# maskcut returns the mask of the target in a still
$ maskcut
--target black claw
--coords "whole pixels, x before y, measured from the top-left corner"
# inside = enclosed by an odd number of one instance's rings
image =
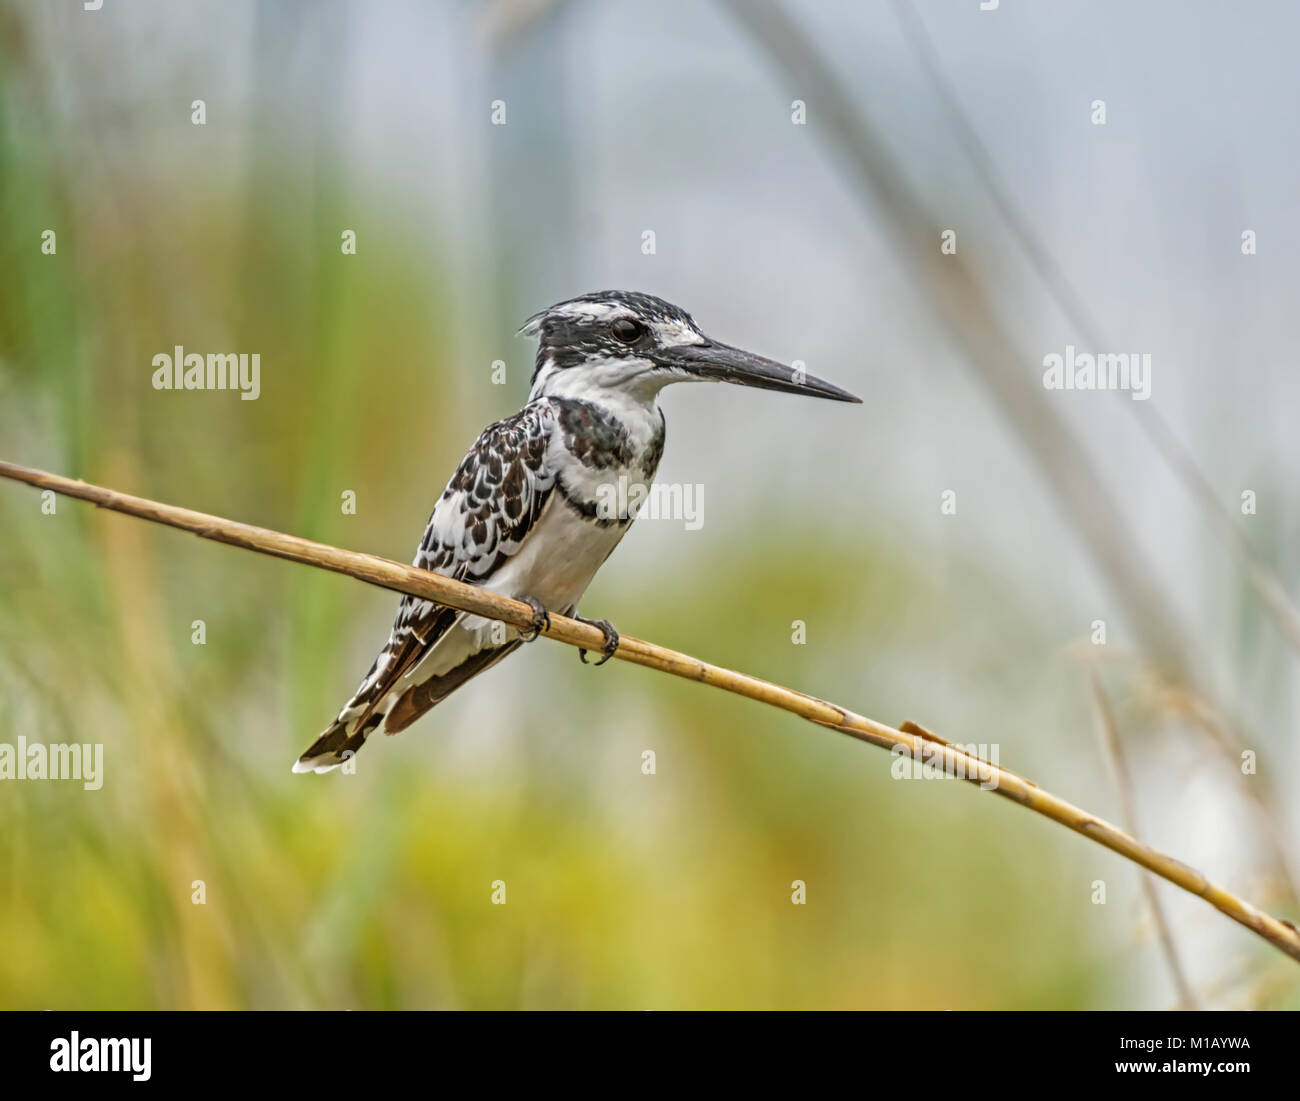
[[[531,597],[525,596],[520,599],[533,610],[533,618],[528,628],[520,629],[520,637],[522,641],[527,642],[535,641],[542,631],[550,628],[551,624],[549,612],[541,602]]]
[[[613,656],[619,645],[619,633],[607,619],[592,620],[579,616],[574,616],[578,621],[601,628],[604,638],[601,650],[602,656],[600,660],[594,663],[595,668],[601,666]],[[584,664],[588,664],[586,656],[589,651],[579,648],[579,658]]]

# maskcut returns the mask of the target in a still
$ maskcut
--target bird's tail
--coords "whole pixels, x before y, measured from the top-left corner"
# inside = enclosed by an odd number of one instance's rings
[[[385,716],[383,712],[374,711],[362,722],[359,715],[348,718],[348,709],[345,709],[296,761],[293,767],[294,773],[315,772],[327,772],[343,764],[360,750],[369,734],[381,724]]]
[[[343,764],[358,752],[372,732],[381,727],[389,734],[399,733],[465,683],[501,660],[521,644],[517,638],[502,645],[475,651],[451,668],[413,683],[394,677],[391,670],[393,663],[382,653],[360,687],[335,720],[300,757],[293,767],[294,772],[327,772]]]
[[[354,695],[347,702],[337,717],[300,757],[293,766],[293,773],[327,772],[343,764],[360,750],[369,735],[384,722],[387,710],[385,698],[389,685],[385,674],[389,665],[386,649],[375,662]]]

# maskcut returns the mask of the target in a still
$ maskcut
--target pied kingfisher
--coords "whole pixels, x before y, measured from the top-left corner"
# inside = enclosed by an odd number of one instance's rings
[[[849,402],[861,400],[836,386],[779,363],[708,339],[685,310],[643,293],[608,291],[588,294],[555,305],[531,317],[519,332],[540,339],[528,400],[520,412],[485,429],[447,484],[429,519],[413,565],[527,602],[534,610],[533,624],[525,631],[408,595],[402,598],[389,639],[358,688],[331,725],[298,759],[294,772],[329,771],[353,755],[376,728],[393,735],[549,625],[548,609],[571,616],[593,577],[629,528],[633,515],[607,515],[610,484],[651,486],[663,450],[666,424],[657,399],[663,387],[673,382],[711,380]],[[619,636],[607,620],[588,621],[604,632],[601,665],[616,651]]]

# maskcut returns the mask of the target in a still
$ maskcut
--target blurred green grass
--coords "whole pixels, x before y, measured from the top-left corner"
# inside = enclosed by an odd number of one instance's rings
[[[355,777],[291,777],[287,765],[350,687],[394,598],[341,578],[278,563],[60,501],[55,517],[41,515],[37,494],[12,486],[0,493],[5,586],[0,591],[0,739],[104,742],[107,782],[97,793],[69,784],[8,784],[0,793],[0,938],[26,948],[0,959],[0,996],[7,1007],[692,1007],[1083,1004],[1098,996],[1097,977],[1056,945],[1079,918],[1040,887],[1054,841],[1041,832],[1008,861],[995,832],[1008,814],[977,793],[889,782],[887,757],[743,702],[618,665],[594,674],[557,646],[530,649],[402,738],[362,757]],[[242,306],[221,265],[187,269],[185,297],[204,305],[180,325],[127,270],[153,270],[149,244],[206,224],[213,239],[236,209],[230,196],[202,196],[203,220],[182,209],[157,212],[148,232],[94,254],[67,241],[4,319],[6,455],[166,500],[405,558],[429,504],[476,423],[450,374],[446,333],[426,309],[441,289],[392,231],[371,226],[368,249],[345,269],[328,318],[276,309],[274,286],[241,289],[265,306],[236,337],[221,322]],[[605,586],[606,611],[647,635],[806,688],[856,700],[874,648],[924,629],[926,579],[860,538],[844,538],[816,570],[790,570],[785,549],[753,530],[743,560],[694,562],[676,590]],[[150,354],[177,341],[196,347],[263,349],[263,398],[155,392],[148,388]],[[461,735],[491,695],[489,721],[510,723],[503,760],[444,760],[449,713]],[[23,276],[37,215],[6,201],[7,270]],[[834,639],[831,649],[788,645],[796,611]],[[282,208],[270,205],[261,247],[275,250]],[[359,516],[340,514],[339,486],[358,491]],[[835,577],[867,578],[849,607]],[[790,905],[793,879],[809,883],[810,905]],[[657,749],[658,774],[640,774],[641,748]],[[492,880],[507,881],[508,905],[489,905]],[[207,622],[207,645],[190,644],[192,620]],[[69,358],[86,372],[53,383]],[[191,904],[191,882],[202,879],[207,904]],[[763,629],[755,629],[755,593],[765,594]],[[112,316],[111,332],[80,320],[88,315]],[[1007,917],[1033,912],[1036,935]],[[83,435],[79,404],[96,424]],[[690,578],[716,577],[702,593]]]
[[[465,692],[453,717],[461,733],[489,694],[505,697],[489,717],[511,723],[507,761],[443,762],[448,708],[361,761],[356,777],[291,777],[286,766],[352,682],[360,655],[393,605],[391,595],[59,501],[56,517],[41,516],[36,495],[10,486],[0,497],[5,584],[0,600],[1,737],[105,742],[107,782],[98,793],[67,784],[6,785],[1,802],[0,936],[27,949],[0,960],[3,1004],[19,1007],[739,1007],[1084,1005],[1099,996],[1098,977],[1058,943],[1081,934],[1078,914],[1042,886],[1055,840],[1035,830],[1008,860],[996,832],[1011,816],[979,793],[889,782],[887,757],[737,700],[619,666],[594,674],[557,647],[538,646]],[[459,407],[430,401],[445,354],[433,329],[396,323],[399,288],[412,319],[436,292],[393,252],[374,248],[331,322],[338,364],[383,363],[379,397],[357,401],[358,374],[293,355],[287,334],[308,331],[309,317],[240,341],[264,352],[264,400],[252,404],[146,391],[148,348],[174,342],[159,323],[126,324],[129,295],[112,304],[130,353],[103,353],[90,384],[92,408],[139,403],[130,415],[103,417],[82,466],[34,412],[47,403],[43,379],[7,379],[6,449],[111,485],[398,556],[460,441],[434,445],[439,465],[417,479],[391,440],[466,436]],[[925,629],[926,579],[859,539],[845,538],[816,571],[797,570],[755,529],[744,561],[695,563],[709,591],[605,592],[612,613],[645,634],[810,689],[854,700],[875,646]],[[835,637],[832,652],[788,645],[792,608]],[[40,333],[10,331],[7,363],[42,347]],[[335,487],[347,483],[365,504],[357,519],[339,515]],[[847,608],[834,576],[871,579]],[[639,773],[642,746],[657,749],[658,775]],[[809,883],[810,905],[790,905],[792,880]],[[507,881],[509,904],[489,906],[490,883]],[[754,629],[755,593],[767,594],[764,630]],[[193,619],[207,621],[207,646],[189,643]],[[200,299],[221,302],[199,273],[190,282]],[[195,879],[206,882],[206,905],[189,901]],[[353,396],[303,395],[329,385]]]

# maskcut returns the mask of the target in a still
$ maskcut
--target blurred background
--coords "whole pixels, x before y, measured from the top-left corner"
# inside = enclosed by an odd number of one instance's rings
[[[1101,816],[1125,820],[1116,762],[1130,775],[1138,834],[1279,916],[1300,920],[1295,581],[1300,560],[1293,308],[1298,289],[1297,9],[1282,2],[893,2],[312,2],[7,0],[0,4],[0,458],[408,562],[435,498],[478,430],[524,402],[534,347],[513,333],[532,311],[590,289],[638,288],[682,304],[711,335],[807,368],[864,396],[861,408],[720,387],[669,388],[663,481],[703,485],[704,525],[643,519],[598,576],[583,606],[629,633],[825,697],[890,724],[913,719],[957,742],[996,745],[1001,763]],[[892,779],[887,754],[755,704],[617,662],[595,673],[561,645],[530,646],[396,738],[367,748],[354,775],[291,776],[290,765],[349,695],[388,631],[396,597],[345,578],[252,555],[61,499],[50,516],[33,490],[0,483],[0,742],[102,743],[105,784],[0,782],[0,1008],[1300,1008],[1296,965],[1198,900],[1161,885],[1163,935],[1134,866],[1078,836],[963,783]],[[1152,397],[1044,390],[1042,357],[1066,348],[1152,354]],[[152,357],[174,349],[261,353],[261,396],[154,390]],[[1103,749],[1095,675],[1121,751]]]

